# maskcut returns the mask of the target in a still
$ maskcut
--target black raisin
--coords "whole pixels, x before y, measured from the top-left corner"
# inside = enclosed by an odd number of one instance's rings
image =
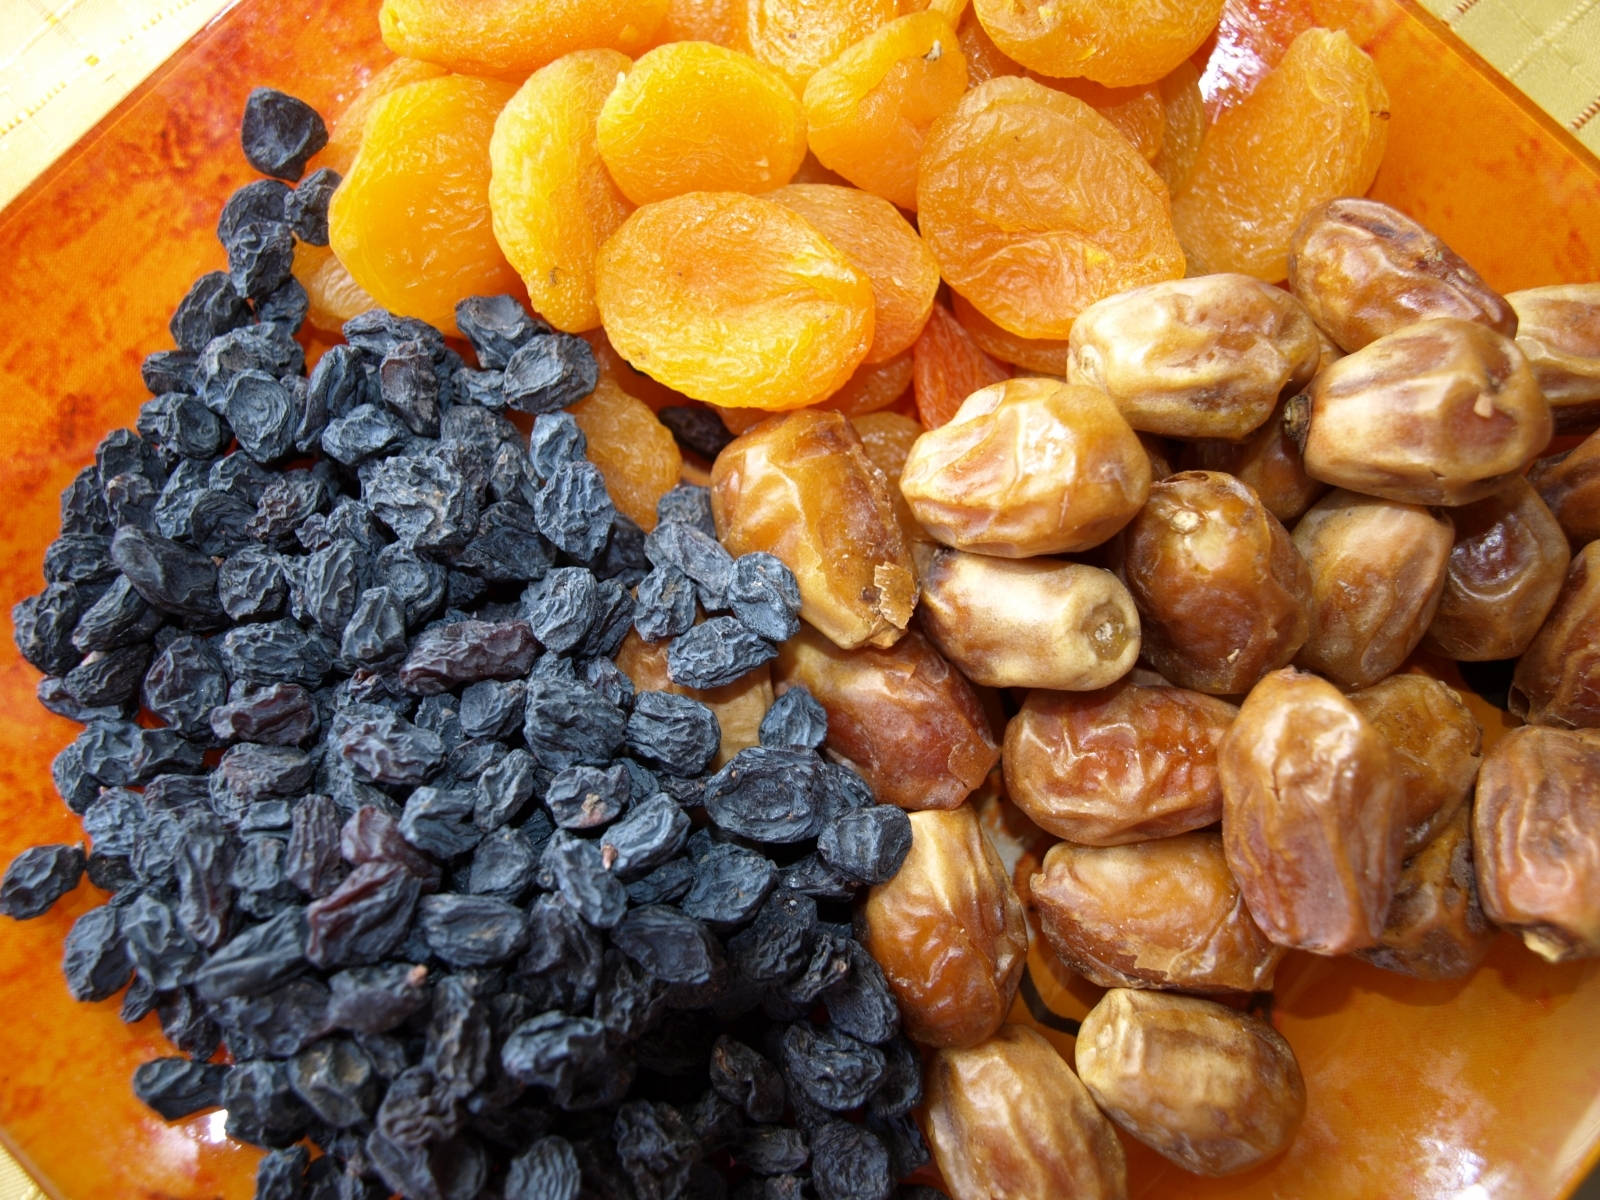
[[[241,127],[241,141],[247,162],[262,174],[290,181],[298,180],[303,173],[307,160],[327,143],[328,132],[320,116],[304,102],[274,89],[259,87],[252,90],[246,102]]]

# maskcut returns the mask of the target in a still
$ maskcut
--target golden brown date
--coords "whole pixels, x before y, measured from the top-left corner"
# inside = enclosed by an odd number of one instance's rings
[[[955,808],[982,783],[999,758],[999,748],[972,685],[920,634],[912,630],[891,648],[842,650],[807,625],[801,631],[782,646],[773,672],[779,692],[797,684],[806,687],[828,713],[828,752],[855,768],[870,784],[879,801],[908,809]]]
[[[1134,429],[1172,437],[1242,438],[1264,424],[1285,391],[1296,391],[1312,379],[1320,354],[1315,327],[1302,306],[1288,292],[1241,274],[1213,274],[1146,285],[1100,300],[1083,311],[1071,325],[1067,379],[1106,391]]]
[[[1328,486],[1306,474],[1300,451],[1288,434],[1282,419],[1281,405],[1274,416],[1245,440],[1236,442],[1217,439],[1198,440],[1188,443],[1180,453],[1179,469],[1227,472],[1252,488],[1272,515],[1288,526],[1328,490]]]
[[[1591,430],[1600,419],[1600,282],[1544,286],[1510,293],[1505,297],[1518,316],[1517,341],[1531,365],[1535,379],[1550,404],[1558,431]]]
[[[927,1134],[931,1152],[953,1200],[1048,1200],[1122,1200],[1127,1196],[1125,1156],[1114,1130],[1062,1056],[1040,1034],[1024,1026],[1008,1025],[982,1044],[967,1049],[940,1049],[927,1063],[925,1078]]]
[[[1270,941],[1254,922],[1226,861],[1219,833],[1194,832],[1117,846],[1096,847],[1060,842],[1049,850],[1029,886],[1045,939],[1061,961],[1100,986],[1147,987],[1222,993],[1268,990],[1283,949]]]
[[[1482,731],[1478,722],[1454,688],[1425,674],[1415,673],[1395,674],[1373,685],[1350,693],[1348,699],[1388,742],[1400,773],[1403,814],[1407,829],[1405,853],[1412,854],[1431,841],[1467,805],[1481,760]]]
[[[917,598],[915,567],[895,513],[887,481],[868,456],[847,418],[834,411],[800,410],[761,422],[722,449],[711,471],[711,501],[718,536],[734,556],[757,550],[774,554],[794,571],[801,595],[803,617],[842,647],[892,645],[904,632]]]
[[[1120,537],[1120,570],[1141,616],[1144,658],[1171,682],[1214,695],[1246,692],[1263,674],[1289,663],[1309,632],[1310,573],[1281,523],[1269,513],[1251,488],[1221,472],[1185,471],[1153,484],[1150,499]]]
[[[715,688],[699,689],[678,684],[671,680],[667,670],[668,642],[648,643],[630,628],[617,653],[615,662],[638,690],[668,691],[696,699],[710,707],[719,722],[721,740],[715,762],[716,767],[724,765],[741,749],[759,744],[759,725],[775,698],[770,666],[766,665],[748,672],[732,682]]]
[[[1487,916],[1495,923],[1518,933],[1528,947],[1550,962],[1600,955],[1600,732],[1525,725],[1504,735],[1485,756],[1475,792],[1472,835],[1479,899]]]
[[[1215,750],[1237,710],[1225,701],[1189,689],[1119,682],[1104,690],[1084,693],[1032,690],[1006,726],[1002,760],[1009,797],[1035,824],[1056,836],[1087,845],[1113,845],[1175,834],[1203,827],[1220,819],[1222,799]]]
[[[952,810],[927,810],[911,813],[912,847],[898,873],[890,882],[872,887],[857,916],[858,935],[881,967],[899,1003],[906,1032],[912,1039],[930,1046],[972,1046],[989,1037],[1002,1024],[1014,998],[1027,956],[1028,936],[1022,905],[1010,878],[969,803]]]
[[[958,549],[1010,558],[1074,552],[1092,548],[1113,536],[1143,504],[1150,486],[1150,463],[1138,439],[1112,400],[1099,390],[1044,378],[1020,377],[984,387],[970,394],[950,421],[921,435],[913,446],[900,477],[900,488],[916,518],[935,538]]]
[[[1427,648],[1457,661],[1486,661],[1516,657],[1528,646],[1554,604],[1570,561],[1569,545],[1560,524],[1533,486],[1520,477],[1490,497],[1450,510],[1455,533],[1446,568],[1443,592],[1422,644]]]
[[[1530,468],[1527,478],[1551,510],[1572,546],[1581,547],[1600,537],[1600,432],[1590,435],[1568,452],[1540,459]]]
[[[1600,727],[1600,542],[1590,542],[1573,558],[1552,610],[1515,667],[1507,701],[1511,712],[1529,723],[1582,728]]]
[[[932,642],[976,684],[998,687],[1038,687],[1065,690],[1092,690],[1109,685],[1130,670],[1140,650],[1140,619],[1127,589],[1112,572],[1092,565],[1050,558],[1002,559],[939,547],[919,552],[918,561],[922,581],[921,626]]]
[[[1470,974],[1484,958],[1495,933],[1479,903],[1472,854],[1470,809],[1458,806],[1440,832],[1404,865],[1379,945],[1356,951],[1356,956],[1381,968],[1419,978],[1433,980],[1460,979]]]
[[[1263,1019],[1205,999],[1115,988],[1105,994],[1083,1020],[1074,1050],[1080,1077],[1103,1112],[1129,1134],[1187,1170],[1207,1176],[1231,1175],[1267,1161],[1288,1147],[1303,1118],[1306,1099],[1302,1073],[1288,1042]]]
[[[1292,540],[1311,571],[1310,633],[1295,658],[1296,665],[1319,672],[1348,689],[1369,686],[1398,668],[1418,645],[1433,618],[1443,589],[1454,530],[1449,519],[1420,506],[1365,496],[1338,489],[1316,502],[1295,526]]]
[[[1246,698],[1218,753],[1225,799],[1222,832],[1227,860],[1256,922],[1276,944],[1334,956],[1378,942],[1399,876],[1406,828],[1399,770],[1387,741],[1333,685],[1315,675],[1290,668],[1265,676]]]
[[[1316,322],[1344,351],[1353,351],[1420,319],[1449,317],[1480,323],[1510,338],[1517,333],[1517,316],[1508,300],[1490,287],[1475,270],[1440,238],[1412,218],[1379,201],[1358,197],[1339,197],[1308,210],[1291,238],[1288,262],[1289,286]]]
[[[1417,504],[1459,505],[1489,496],[1522,471],[1547,445],[1553,428],[1550,410],[1522,353],[1511,339],[1475,322],[1444,318],[1422,321],[1389,334],[1331,364],[1287,405],[1285,419],[1311,477],[1364,494]]]

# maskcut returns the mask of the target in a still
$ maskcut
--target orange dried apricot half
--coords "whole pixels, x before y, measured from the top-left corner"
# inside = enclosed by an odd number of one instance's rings
[[[644,54],[610,94],[600,112],[595,134],[601,157],[623,194],[638,205],[691,191],[769,191],[792,178],[806,153],[805,116],[796,95],[779,74],[747,54],[708,42],[680,42],[658,47]]]
[[[999,50],[1026,67],[1054,77],[1085,77],[1114,87],[1151,83],[1168,73],[1198,48],[1218,22],[1224,0],[1136,0],[1132,3],[1107,4],[1100,0],[973,0],[973,11]]]
[[[1194,273],[1241,272],[1275,283],[1286,278],[1289,238],[1305,211],[1335,196],[1361,194],[1372,184],[1387,140],[1388,97],[1373,60],[1344,32],[1313,28],[1295,38],[1282,62],[1239,104],[1221,115],[1206,133],[1187,178],[1173,196],[1173,222]]]
[[[330,127],[328,142],[316,158],[316,165],[330,168],[342,174],[347,173],[361,144],[366,120],[377,101],[399,87],[444,75],[447,71],[438,64],[400,57],[377,71],[345,107]]]
[[[1100,298],[1146,283],[1181,277],[1185,261],[1173,228],[1166,186],[1131,144],[1106,118],[1078,99],[1025,77],[1001,76],[975,87],[931,129],[918,169],[918,214],[922,233],[947,282],[996,325],[1027,338],[1066,338],[1077,313]]]
[[[629,57],[613,50],[573,51],[531,75],[500,113],[488,151],[492,170],[488,196],[494,233],[506,257],[522,277],[533,306],[551,325],[568,332],[581,332],[600,324],[594,300],[594,260],[600,243],[621,224],[633,207],[612,182],[595,144],[595,121],[607,96],[631,67]]]
[[[633,366],[687,396],[722,406],[786,410],[819,401],[845,382],[863,359],[873,338],[874,304],[871,282],[811,224],[792,210],[771,200],[732,192],[693,192],[638,208],[599,250],[596,273],[596,298],[608,339]]]
[[[1164,118],[1163,140],[1151,164],[1167,184],[1170,192],[1175,192],[1185,181],[1198,153],[1207,125],[1205,101],[1200,85],[1200,72],[1194,64],[1186,61],[1159,82],[1159,90]]]
[[[910,348],[928,318],[940,282],[938,266],[917,232],[889,201],[856,188],[814,184],[793,184],[770,192],[769,198],[792,209],[811,223],[871,281],[875,299],[874,337],[864,361],[878,364]]]
[[[916,206],[916,166],[927,132],[934,120],[955,105],[968,85],[966,63],[953,27],[941,14],[930,10],[896,18],[857,42],[812,76],[803,93],[811,151],[822,163],[864,189],[907,209]]]
[[[1160,90],[1156,84],[1121,87],[1111,87],[1081,78],[1044,81],[1088,104],[1108,119],[1135,147],[1147,161],[1153,161],[1159,152],[1164,138],[1166,121]]]
[[[734,49],[749,50],[745,29],[746,17],[744,0],[667,0],[666,13],[654,39],[657,44],[666,44],[677,41],[708,41]]]
[[[588,457],[603,477],[609,497],[617,509],[647,531],[655,528],[657,504],[661,496],[679,482],[684,463],[675,438],[645,402],[629,394],[612,379],[602,377],[591,394],[568,408],[585,437]]]
[[[911,386],[913,369],[912,352],[908,349],[893,357],[877,363],[864,362],[845,383],[822,402],[820,407],[840,412],[851,419],[893,406]]]
[[[957,321],[983,352],[1004,363],[1008,363],[1025,371],[1058,376],[1066,376],[1070,349],[1068,339],[1044,339],[1024,338],[1011,333],[992,322],[963,297],[958,294],[952,296],[952,310]]]
[[[896,0],[747,0],[746,36],[751,54],[781,73],[797,94],[802,94],[810,77],[847,48],[898,15]]]
[[[331,200],[329,214],[330,245],[355,282],[383,307],[453,331],[455,306],[460,297],[520,291],[520,281],[496,242],[489,215],[490,143],[497,115],[516,89],[509,83],[462,76],[447,76],[406,85],[380,98],[368,116],[360,151]]]
[[[337,334],[347,320],[377,306],[372,298],[357,284],[329,247],[297,242],[294,253],[293,272],[307,292],[309,306],[306,319],[315,328]]]
[[[944,305],[936,303],[913,348],[913,387],[918,416],[924,426],[932,430],[948,422],[972,392],[1010,377],[1010,370],[986,354]]]
[[[378,16],[383,42],[396,54],[438,63],[460,73],[505,77],[520,81],[533,71],[576,49],[611,48],[634,56],[648,47],[666,15],[667,0],[398,0],[384,0]]]

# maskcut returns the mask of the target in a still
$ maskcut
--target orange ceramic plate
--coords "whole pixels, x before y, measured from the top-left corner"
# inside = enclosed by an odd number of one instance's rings
[[[222,199],[252,175],[237,146],[237,120],[251,85],[281,86],[333,114],[386,56],[377,40],[374,0],[246,0],[208,29],[0,217],[6,275],[0,305],[0,610],[42,586],[41,555],[57,529],[57,496],[111,427],[131,424],[144,397],[137,370],[143,354],[170,346],[166,317],[197,273],[224,265],[212,232]],[[1310,1102],[1306,1126],[1290,1153],[1264,1171],[1221,1183],[1180,1174],[1141,1152],[1130,1157],[1134,1197],[1222,1196],[1298,1200],[1554,1200],[1567,1194],[1600,1147],[1600,964],[1547,967],[1507,937],[1466,984],[1419,985],[1358,965],[1301,958],[1286,962],[1272,1012],[1305,1065]],[[1219,104],[1248,83],[1304,20],[1347,27],[1376,55],[1393,100],[1390,150],[1374,191],[1432,226],[1502,289],[1600,276],[1600,165],[1465,52],[1430,19],[1391,0],[1248,0],[1214,51]],[[53,1194],[75,1200],[105,1197],[250,1197],[257,1151],[228,1143],[216,1113],[167,1126],[133,1098],[127,1081],[137,1063],[167,1051],[153,1018],[125,1027],[115,1004],[75,1005],[59,978],[60,943],[73,918],[96,902],[87,884],[40,920],[0,925],[0,1138]],[[0,863],[31,843],[77,839],[79,827],[54,794],[48,765],[77,729],[35,705],[36,672],[15,655],[8,621],[0,645],[0,728]],[[1028,996],[1037,1012],[1081,1016],[1085,998],[1036,956]]]

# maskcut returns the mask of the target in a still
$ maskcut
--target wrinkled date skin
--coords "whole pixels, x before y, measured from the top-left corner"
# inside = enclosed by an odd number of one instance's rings
[[[1295,521],[1328,489],[1328,485],[1313,479],[1306,472],[1299,448],[1289,436],[1282,419],[1283,405],[1270,420],[1243,441],[1212,439],[1196,440],[1185,445],[1179,456],[1180,468],[1227,472],[1252,488],[1272,515],[1287,525]]]
[[[1289,243],[1288,284],[1316,322],[1344,351],[1355,351],[1382,336],[1425,318],[1455,318],[1480,323],[1509,338],[1517,334],[1518,318],[1509,301],[1493,290],[1464,259],[1424,226],[1385,203],[1360,197],[1338,197],[1315,207],[1305,215]]]
[[[1215,750],[1237,710],[1227,702],[1189,689],[1121,683],[1091,694],[1032,690],[1006,728],[1002,760],[1009,797],[1034,823],[1056,836],[1087,845],[1113,845],[1167,836],[1210,825],[1221,818],[1222,795]]]
[[[1407,834],[1404,853],[1410,855],[1435,839],[1467,804],[1481,761],[1482,729],[1456,690],[1426,674],[1401,673],[1349,694],[1348,699],[1390,744],[1400,776]]]
[[[1286,408],[1285,419],[1311,477],[1361,493],[1410,503],[1454,506],[1478,500],[1497,491],[1542,452],[1554,431],[1550,410],[1521,351],[1512,340],[1481,324],[1443,317],[1419,322],[1383,337],[1327,366]]]
[[[1570,561],[1569,543],[1557,519],[1532,485],[1520,477],[1492,496],[1450,511],[1455,534],[1447,563],[1443,592],[1423,641],[1425,647],[1457,661],[1488,661],[1519,656],[1528,646],[1554,605]]]
[[[1121,536],[1121,572],[1142,618],[1144,658],[1164,676],[1178,685],[1217,695],[1244,693],[1265,673],[1288,664],[1309,633],[1310,573],[1285,529],[1246,485],[1221,472],[1187,471],[1153,484],[1150,500]]]
[[[1580,728],[1600,727],[1600,542],[1591,542],[1573,558],[1552,611],[1515,667],[1508,701],[1511,712],[1529,723]]]
[[[1125,1155],[1112,1126],[1068,1064],[1043,1036],[1024,1026],[1008,1025],[982,1044],[964,1049],[942,1049],[930,1057],[925,1072],[927,1140],[952,1200],[1023,1199],[1121,1200],[1127,1195]]]
[[[893,880],[872,888],[857,917],[857,934],[881,967],[899,1003],[907,1035],[926,1046],[974,1046],[999,1029],[1014,999],[1027,956],[1028,940],[1023,907],[1010,878],[969,804],[950,811],[927,810],[910,814],[913,846]]]
[[[1104,299],[1086,309],[1073,324],[1069,341],[1068,380],[1108,392],[1134,429],[1170,437],[1241,439],[1266,423],[1282,395],[1304,388],[1314,374],[1321,354],[1316,329],[1303,307],[1287,292],[1244,274],[1213,274],[1147,285]]]
[[[1113,847],[1091,847],[1062,842],[1051,848],[1030,881],[1030,893],[1039,914],[1041,929],[1055,954],[1066,964],[1100,986],[1175,989],[1200,992],[1239,993],[1269,990],[1283,949],[1269,941],[1253,920],[1226,861],[1219,833],[1196,832]]]
[[[920,524],[937,539],[959,549],[1011,558],[1084,551],[1111,538],[1144,503],[1150,487],[1151,465],[1138,439],[1111,399],[1097,389],[1024,376],[972,392],[949,422],[922,435],[915,443],[900,475],[900,488]]]
[[[1296,524],[1292,540],[1311,571],[1310,634],[1294,659],[1295,664],[1320,673],[1347,688],[1364,687],[1395,671],[1418,645],[1435,614],[1444,585],[1453,536],[1451,520],[1423,507],[1359,495],[1340,489],[1320,499]]]
[[[1538,460],[1529,470],[1527,478],[1553,513],[1572,546],[1580,547],[1600,537],[1600,433],[1590,435],[1570,451]]]
[[[1472,837],[1480,903],[1492,922],[1517,932],[1532,951],[1551,961],[1600,956],[1600,732],[1525,725],[1508,733],[1486,754],[1475,793]]]
[[[1460,806],[1435,838],[1405,864],[1379,945],[1355,952],[1357,957],[1384,969],[1428,980],[1460,979],[1472,973],[1486,955],[1495,934],[1479,902],[1473,862],[1470,810]]]
[[[1276,944],[1334,956],[1377,943],[1398,881],[1406,828],[1399,770],[1386,740],[1330,682],[1291,668],[1268,675],[1247,696],[1218,753],[1224,792],[1222,832],[1227,859],[1256,922]]]
[[[1289,1043],[1262,1019],[1208,1000],[1117,988],[1106,993],[1083,1021],[1074,1051],[1081,1079],[1103,1111],[1124,1130],[1186,1170],[1213,1177],[1238,1173],[1272,1158],[1289,1145],[1303,1118],[1306,1100],[1303,1077]]]
[[[892,645],[903,633],[917,600],[915,568],[895,514],[887,479],[872,463],[846,417],[836,412],[804,410],[764,421],[723,448],[711,470],[712,509],[718,537],[735,557],[757,550],[774,554],[794,571],[802,597],[801,616],[843,648]]]
[[[1110,571],[1083,563],[1045,558],[1012,561],[937,547],[918,554],[922,585],[921,626],[931,641],[976,684],[995,687],[1034,687],[1079,691],[1103,688],[1126,674],[1139,655],[1141,620],[1126,586]]]
[[[1600,419],[1600,282],[1545,286],[1509,293],[1506,298],[1518,316],[1517,341],[1531,365],[1535,379],[1550,404],[1558,431],[1591,430]]]
[[[982,783],[1001,756],[987,717],[971,684],[919,633],[911,631],[891,648],[844,651],[810,628],[805,626],[782,646],[774,671],[780,691],[797,684],[806,687],[828,713],[827,750],[863,775],[880,801],[911,810],[955,808]]]

